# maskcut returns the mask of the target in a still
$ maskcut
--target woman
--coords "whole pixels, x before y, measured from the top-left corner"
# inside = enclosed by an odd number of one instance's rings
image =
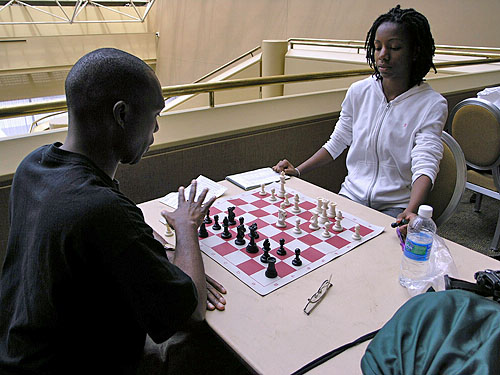
[[[378,17],[368,32],[365,45],[368,63],[375,69],[373,76],[357,82],[350,87],[343,102],[340,117],[328,142],[310,158],[295,168],[288,160],[282,160],[272,169],[298,177],[331,162],[350,146],[346,162],[348,173],[339,193],[353,200],[395,217],[410,219],[417,212],[419,205],[423,203],[435,180],[443,151],[441,135],[447,116],[447,104],[444,98],[422,80],[431,67],[435,70],[432,60],[435,48],[429,25],[425,17],[413,9],[402,9],[398,6]]]

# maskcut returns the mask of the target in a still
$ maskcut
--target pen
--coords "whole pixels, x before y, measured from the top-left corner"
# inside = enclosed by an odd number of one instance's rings
[[[405,219],[400,220],[402,221],[392,223],[391,226],[393,228],[395,228],[400,226],[405,225],[409,223],[409,220]]]

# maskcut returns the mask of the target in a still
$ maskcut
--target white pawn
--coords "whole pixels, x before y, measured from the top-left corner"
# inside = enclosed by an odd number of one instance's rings
[[[352,239],[355,240],[361,240],[362,236],[361,238],[360,231],[360,226],[361,225],[357,224],[355,226],[355,231],[352,236]]]
[[[331,233],[329,231],[329,226],[331,225],[329,222],[324,225],[324,230],[321,235],[326,238],[327,238],[331,237]]]
[[[271,195],[270,200],[272,201],[276,201],[277,199],[275,193],[275,188],[272,188],[271,191]]]
[[[336,204],[335,202],[331,202],[329,205],[328,213],[327,214],[328,218],[335,218],[336,216]]]
[[[259,193],[260,196],[264,196],[268,194],[266,193],[265,188],[265,184],[261,184],[261,191]]]
[[[277,194],[278,197],[281,198],[285,198],[286,194],[285,187],[285,173],[283,170],[280,175],[280,189]]]
[[[165,225],[166,229],[165,234],[166,237],[170,237],[173,236],[173,232],[172,232],[171,228],[167,222],[165,220]]]
[[[322,210],[322,198],[320,197],[318,198],[317,199],[317,207],[315,209],[319,216],[321,214]]]
[[[301,222],[300,218],[297,218],[296,220],[296,224],[294,229],[293,232],[297,234],[301,234],[302,232],[302,230],[300,228],[300,222]]]
[[[291,205],[291,203],[290,203],[288,198],[288,194],[285,193],[285,198],[283,204],[284,202],[285,207],[287,207]]]
[[[342,213],[341,211],[338,211],[335,224],[333,228],[334,231],[341,232],[343,229],[341,222],[343,218]]]
[[[309,229],[313,230],[317,230],[319,229],[318,220],[318,214],[314,212],[310,222]]]
[[[327,209],[327,205],[328,201],[324,201],[321,213],[319,220],[320,225],[321,224],[324,224],[328,222]]]
[[[294,213],[300,213],[301,211],[300,207],[299,206],[299,199],[300,199],[298,194],[297,193],[294,197],[294,206],[291,211]]]

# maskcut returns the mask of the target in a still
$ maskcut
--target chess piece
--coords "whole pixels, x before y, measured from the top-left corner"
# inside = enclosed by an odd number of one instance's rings
[[[298,194],[297,193],[294,197],[294,206],[291,211],[296,214],[301,212],[301,210],[299,206],[299,201],[300,199]]]
[[[254,223],[250,225],[249,228],[250,231],[249,236],[254,238],[255,239],[259,239],[259,233],[257,231],[258,228],[257,223]]]
[[[220,230],[221,228],[221,227],[218,221],[219,221],[219,217],[218,215],[214,215],[214,225],[212,227],[213,230]]]
[[[173,232],[167,221],[165,219],[165,235],[166,237],[170,237],[173,236]]]
[[[317,199],[317,207],[315,209],[316,212],[319,216],[322,212],[322,199],[323,198],[319,197]]]
[[[352,239],[355,240],[361,240],[362,236],[361,238],[360,231],[360,225],[358,224],[355,225],[355,230],[352,236]]]
[[[221,238],[226,239],[228,239],[232,237],[232,235],[229,231],[228,227],[229,227],[228,219],[226,216],[223,220],[223,227],[224,229],[222,235],[221,233]]]
[[[208,237],[208,232],[206,228],[206,224],[203,222],[202,222],[198,232],[198,236],[201,238],[205,238]]]
[[[297,248],[295,250],[295,257],[292,261],[292,264],[295,266],[301,266],[302,264],[302,260],[300,258],[301,249]]]
[[[204,219],[204,223],[207,224],[211,224],[213,222],[211,218],[210,217],[210,211],[208,208],[206,216]]]
[[[278,275],[275,265],[276,261],[276,258],[273,257],[269,257],[267,260],[268,266],[267,270],[265,272],[265,276],[269,278],[276,278]]]
[[[260,196],[266,196],[267,194],[265,190],[265,185],[263,182],[260,187],[261,187],[261,189],[259,193]]]
[[[320,224],[324,224],[328,222],[329,220],[327,214],[327,205],[328,201],[324,201],[322,205],[322,210],[319,218],[319,222]]]
[[[276,224],[277,227],[281,228],[285,228],[286,226],[286,221],[287,213],[284,209],[283,204],[282,202],[280,209],[278,209],[278,220]]]
[[[284,247],[285,241],[286,240],[282,238],[279,240],[280,246],[276,253],[278,253],[276,254],[282,256],[286,255],[286,251]]]
[[[300,222],[301,222],[300,218],[297,218],[296,221],[295,227],[293,231],[293,233],[297,234],[301,234],[302,232],[302,231],[300,227]]]
[[[285,207],[287,207],[291,205],[288,198],[288,194],[285,194],[285,198],[283,203]]]
[[[278,197],[281,198],[285,198],[286,194],[285,187],[285,173],[283,170],[280,175],[280,189],[277,194]]]
[[[334,231],[341,232],[343,229],[341,222],[343,218],[342,213],[343,212],[339,211],[338,210],[335,224],[333,228]]]
[[[260,250],[259,249],[255,242],[255,238],[251,236],[250,237],[250,241],[246,248],[246,251],[249,253],[256,253]]]
[[[271,191],[271,195],[270,199],[271,201],[275,201],[277,200],[275,192],[275,188],[272,188]]]
[[[246,229],[243,224],[241,224],[237,227],[237,234],[235,242],[235,244],[241,246],[241,245],[245,245],[246,241],[244,238],[244,234],[246,230]],[[241,223],[241,219],[240,222]]]
[[[270,243],[269,239],[265,239],[263,245],[263,252],[265,252],[261,255],[260,259],[262,263],[267,263],[267,262],[270,257],[269,253],[270,249]]]
[[[309,229],[314,230],[318,230],[320,228],[318,224],[318,214],[314,212],[310,222]]]
[[[235,217],[235,213],[234,212],[235,208],[234,206],[232,207],[228,207],[228,224],[232,226],[235,225],[236,225]]]
[[[328,218],[335,218],[336,216],[336,204],[335,202],[331,202],[329,205],[328,212],[327,214]]]
[[[324,225],[324,231],[321,233],[322,237],[327,238],[331,237],[331,233],[329,232],[329,228],[331,224],[332,223],[328,222]]]

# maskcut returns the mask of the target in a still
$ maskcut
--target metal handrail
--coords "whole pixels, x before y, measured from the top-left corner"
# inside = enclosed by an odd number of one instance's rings
[[[372,74],[373,70],[369,68],[335,72],[308,73],[239,79],[215,82],[207,82],[163,87],[162,92],[165,98],[175,96],[210,92],[213,102],[213,92],[244,87],[260,86],[289,83],[359,76]],[[22,104],[7,106],[0,109],[0,119],[21,116],[60,111],[66,109],[66,103],[64,99],[60,99],[39,103]],[[446,68],[460,66],[496,63],[500,63],[500,58],[492,58],[490,59],[480,59],[464,61],[447,62],[435,63],[436,68]]]

